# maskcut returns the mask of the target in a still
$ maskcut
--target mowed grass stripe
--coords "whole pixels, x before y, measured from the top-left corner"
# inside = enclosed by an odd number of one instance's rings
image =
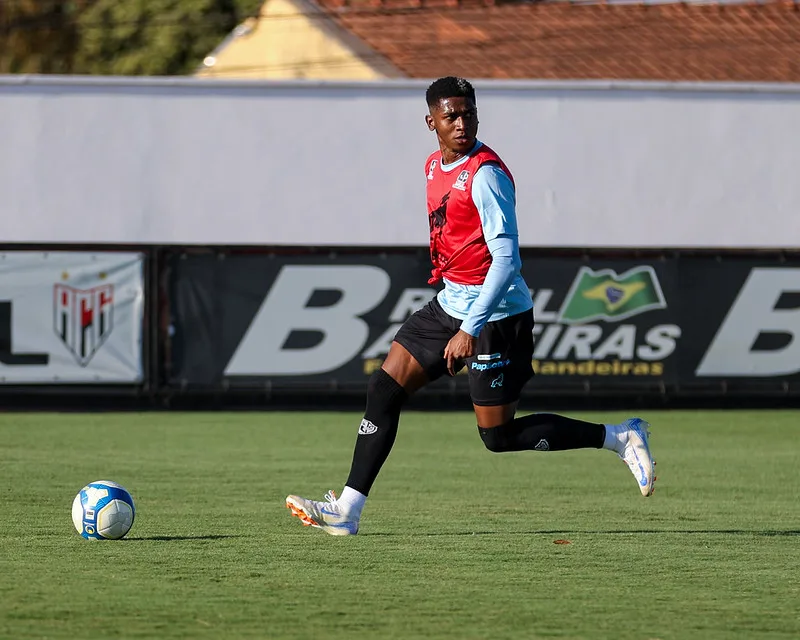
[[[648,412],[659,479],[654,497],[643,499],[624,463],[607,451],[491,454],[482,447],[472,414],[409,412],[403,416],[397,443],[365,509],[359,536],[338,539],[301,526],[282,505],[287,492],[320,498],[331,487],[339,492],[349,467],[359,416],[355,413],[276,413],[0,414],[0,638],[112,637],[117,638],[662,638],[800,638],[799,411]],[[92,543],[82,540],[71,526],[70,505],[75,494],[87,481],[111,479],[128,487],[138,504],[135,526],[125,541]],[[625,413],[585,413],[582,418],[619,422]]]

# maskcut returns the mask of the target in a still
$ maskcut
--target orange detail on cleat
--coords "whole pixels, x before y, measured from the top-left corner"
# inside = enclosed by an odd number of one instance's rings
[[[304,526],[318,526],[305,512],[298,508],[294,505],[287,501],[286,505],[290,510],[292,515],[296,517],[301,521]]]

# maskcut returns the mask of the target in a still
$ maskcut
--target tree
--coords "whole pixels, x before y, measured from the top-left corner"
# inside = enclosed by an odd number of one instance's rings
[[[0,73],[67,73],[71,71],[79,37],[76,18],[92,0],[0,0]]]
[[[199,66],[203,58],[240,22],[257,11],[264,0],[0,0],[0,72],[59,73],[138,75],[171,75],[189,73]]]

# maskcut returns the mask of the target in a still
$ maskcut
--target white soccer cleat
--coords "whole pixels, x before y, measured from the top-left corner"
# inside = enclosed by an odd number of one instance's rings
[[[358,534],[359,520],[344,512],[343,506],[338,503],[336,495],[332,490],[325,494],[326,502],[308,500],[296,495],[289,495],[286,499],[286,505],[291,511],[293,516],[298,517],[304,525],[319,528],[331,535],[342,536]]]
[[[639,418],[630,418],[619,425],[621,440],[625,443],[622,451],[618,453],[620,457],[625,462],[636,479],[643,497],[648,497],[653,494],[656,478],[654,474],[655,463],[650,452],[648,440],[650,433],[648,429],[650,425],[645,421]]]

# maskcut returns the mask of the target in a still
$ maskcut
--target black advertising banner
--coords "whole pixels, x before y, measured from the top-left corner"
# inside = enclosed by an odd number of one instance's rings
[[[172,310],[173,382],[216,386],[225,378],[233,386],[258,385],[263,378],[325,384],[330,381],[361,384],[382,363],[397,329],[408,316],[431,299],[436,290],[425,284],[429,275],[429,260],[423,253],[393,255],[354,255],[340,254],[291,256],[229,255],[220,260],[210,255],[176,257],[172,262],[171,306]]]
[[[715,257],[668,255],[639,258],[568,256],[551,257],[525,251],[523,273],[532,293],[536,324],[533,366],[538,376],[526,387],[526,396],[538,393],[635,392],[650,394],[737,390],[761,392],[791,391],[800,371],[800,340],[795,348],[794,334],[800,333],[800,264],[761,257]],[[317,390],[363,387],[370,374],[381,364],[401,323],[437,293],[427,283],[429,264],[426,252],[384,253],[174,255],[170,260],[171,367],[168,384],[206,388],[246,388],[265,384]],[[466,391],[467,380],[463,374],[436,382],[430,390]]]
[[[755,256],[730,258],[697,257],[680,259],[681,318],[683,333],[681,340],[679,378],[683,392],[709,386],[729,394],[755,395],[764,393],[786,395],[800,393],[800,260],[774,259]]]

